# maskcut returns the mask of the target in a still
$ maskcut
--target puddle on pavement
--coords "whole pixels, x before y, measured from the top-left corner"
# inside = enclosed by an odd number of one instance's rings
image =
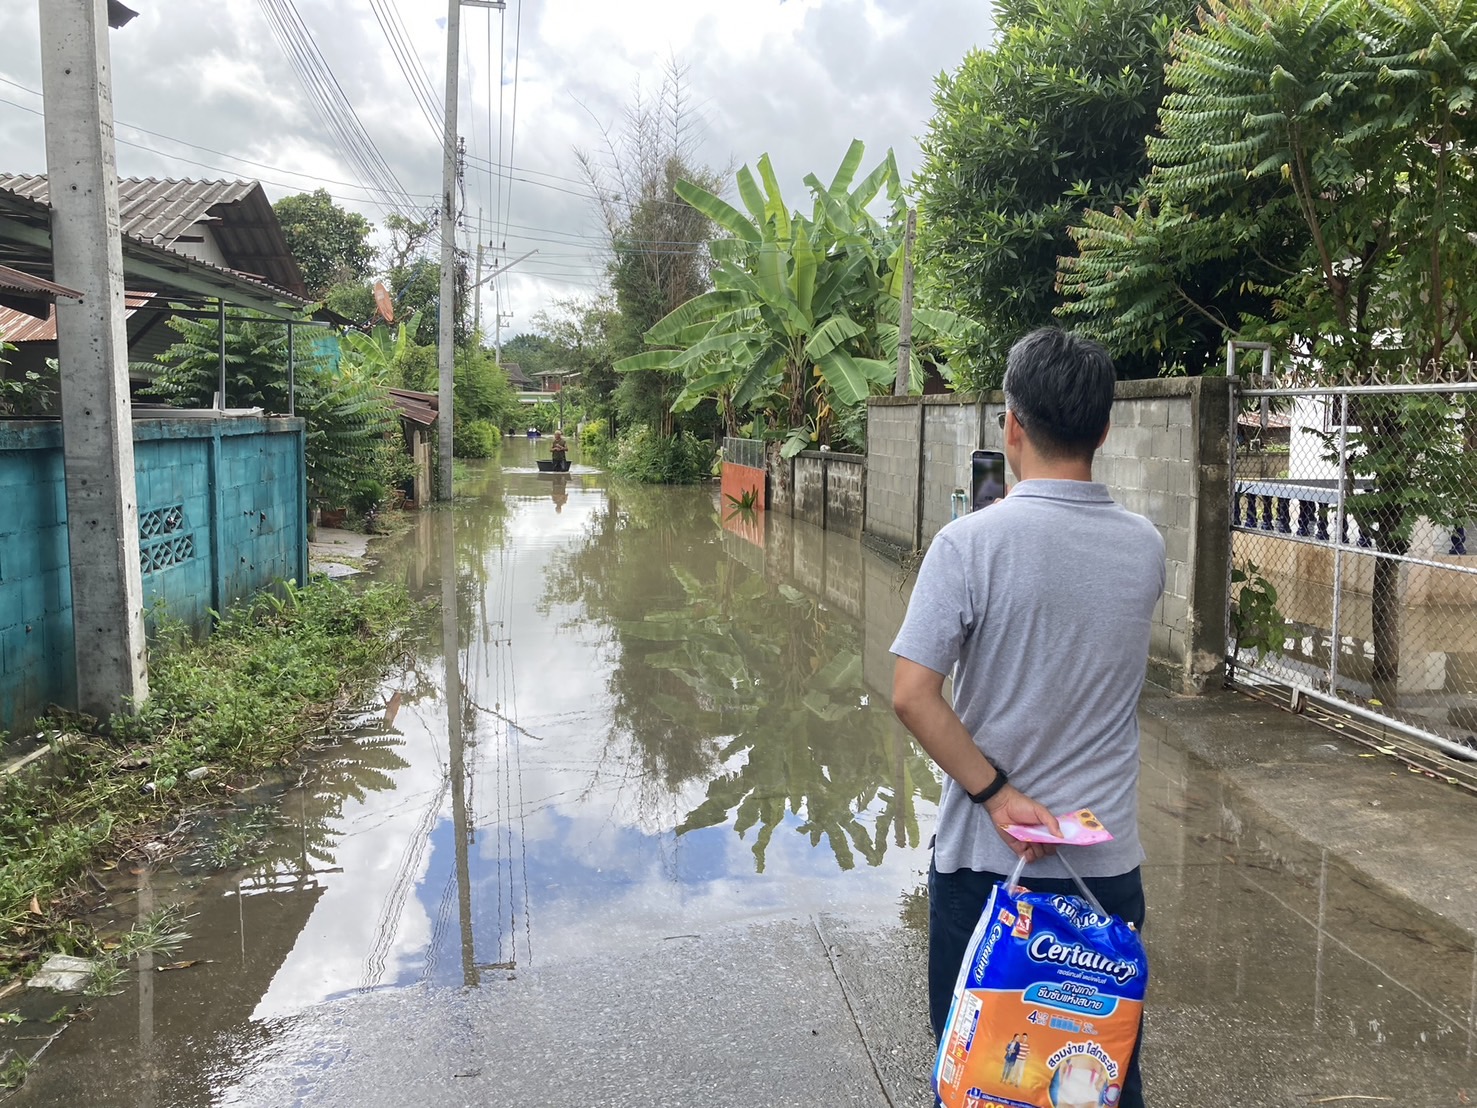
[[[264,858],[205,877],[194,867],[143,874],[114,907],[123,918],[187,898],[192,937],[178,957],[202,961],[178,972],[141,971],[124,994],[98,1002],[45,1053],[16,1101],[202,1106],[244,1086],[291,1018],[327,1001],[412,984],[493,989],[539,968],[734,925],[819,914],[885,928],[915,927],[939,782],[887,709],[891,638],[904,610],[897,568],[849,541],[776,516],[724,516],[713,490],[627,487],[577,465],[569,475],[537,474],[531,445],[512,439],[499,467],[475,468],[454,511],[425,511],[406,534],[378,543],[376,577],[403,582],[430,608],[411,667],[388,682],[376,721],[313,759],[300,784],[279,793]],[[1310,1091],[1324,1078],[1409,1073],[1445,1089],[1472,1074],[1477,977],[1472,938],[1364,886],[1333,858],[1306,853],[1146,720],[1143,792],[1153,974],[1150,1033],[1206,1054],[1209,1075],[1236,1065],[1212,1040],[1265,1042],[1269,1068],[1309,1073]]]

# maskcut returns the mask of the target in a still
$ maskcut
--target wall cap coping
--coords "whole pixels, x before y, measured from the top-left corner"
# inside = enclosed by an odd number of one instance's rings
[[[1115,400],[1181,397],[1195,395],[1207,386],[1205,382],[1225,382],[1225,377],[1218,375],[1204,376],[1131,379],[1117,381],[1115,385]],[[867,399],[868,407],[906,407],[919,405],[966,406],[980,404],[999,405],[1004,403],[1004,394],[1000,389],[982,393],[951,393],[922,396],[874,396]]]
[[[135,413],[133,419],[133,437],[135,442],[157,441],[171,439],[206,439],[218,436],[236,436],[269,433],[296,433],[306,427],[303,417],[219,414],[213,410],[183,411],[188,413]],[[56,449],[62,446],[61,420],[49,419],[0,419],[0,450]]]
[[[796,457],[823,460],[836,461],[853,464],[866,464],[866,454],[832,451],[805,450],[800,452]]]

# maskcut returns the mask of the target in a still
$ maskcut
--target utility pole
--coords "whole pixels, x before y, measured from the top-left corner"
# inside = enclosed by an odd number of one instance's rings
[[[457,178],[457,132],[460,0],[448,0],[442,199],[440,218],[441,246],[441,266],[438,311],[438,437],[439,477],[437,499],[445,501],[452,500],[453,468],[453,413],[455,292],[455,241]]]
[[[441,240],[441,273],[439,297],[438,376],[439,500],[450,501],[452,497],[454,344],[456,247],[455,243],[458,160],[457,112],[459,92],[459,71],[460,10],[463,5],[502,10],[506,0],[448,0],[443,150],[443,191],[440,220]]]
[[[482,209],[478,208],[475,279],[473,284],[474,304],[474,332],[480,345],[481,339],[481,292],[480,287],[482,279],[483,252],[484,248],[480,237],[482,221]]]
[[[56,306],[73,624],[78,708],[99,719],[139,706],[148,694],[138,515],[124,317],[124,290],[112,101],[107,0],[40,1],[40,35],[54,279],[83,293],[79,302],[59,301]]]
[[[914,282],[914,272],[912,258],[916,227],[916,210],[910,208],[908,212],[903,250],[903,286],[901,302],[898,353],[898,365],[894,391],[895,396],[907,396],[910,390],[912,343],[912,325]]]

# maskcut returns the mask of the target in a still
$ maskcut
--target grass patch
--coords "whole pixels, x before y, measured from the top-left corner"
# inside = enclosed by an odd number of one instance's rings
[[[73,919],[88,891],[81,884],[93,868],[177,824],[180,813],[217,795],[227,781],[292,759],[343,708],[360,703],[399,651],[411,604],[402,589],[376,585],[360,588],[324,580],[299,589],[289,583],[235,608],[205,642],[194,642],[180,629],[163,630],[151,650],[150,699],[135,716],[116,716],[104,727],[81,721],[45,721],[57,756],[0,783],[0,981],[45,950],[96,952],[97,938]]]

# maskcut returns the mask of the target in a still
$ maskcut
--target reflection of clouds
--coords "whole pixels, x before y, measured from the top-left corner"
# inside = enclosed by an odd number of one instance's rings
[[[609,675],[621,656],[607,625],[574,619],[587,614],[579,603],[539,611],[554,556],[583,540],[592,516],[606,506],[603,492],[571,482],[565,511],[557,514],[538,476],[507,476],[503,545],[460,550],[480,563],[476,592],[462,595],[460,672],[469,706],[465,754],[473,840],[468,849],[475,962],[556,960],[744,922],[824,911],[883,918],[895,916],[900,889],[914,887],[927,864],[926,850],[890,848],[875,869],[858,854],[854,870],[842,872],[825,837],[815,847],[799,829],[805,816],[788,812],[768,843],[762,875],[752,852],[760,827],[736,834],[731,820],[679,836],[674,831],[709,797],[707,773],[671,785],[636,738],[617,731]],[[395,773],[396,790],[345,801],[336,860],[344,872],[322,874],[325,893],[255,1014],[258,1019],[284,1015],[373,983],[402,984],[422,978],[459,983],[461,957],[455,884],[455,840],[446,788],[448,718],[438,696],[403,705],[398,718],[407,767]],[[712,775],[738,774],[748,761],[747,749],[717,763],[732,735],[697,736],[711,757]],[[428,687],[444,688],[439,657],[421,659]],[[926,825],[932,809],[919,799],[916,817]],[[873,819],[863,812],[857,822],[870,833]]]
[[[367,793],[363,801],[346,798],[334,860],[343,873],[323,873],[318,878],[324,890],[308,922],[254,1012],[253,1019],[266,1019],[288,1014],[360,986],[367,956],[376,945],[383,906],[392,896],[401,860],[427,803],[444,796],[441,770],[429,744],[411,730],[403,750],[408,766],[396,773],[396,791]],[[415,898],[407,898],[397,920],[392,921],[395,939],[386,956],[388,977],[425,945],[430,923]],[[413,806],[405,805],[407,792],[425,798]],[[419,872],[409,875],[412,882],[421,879],[425,858]]]

